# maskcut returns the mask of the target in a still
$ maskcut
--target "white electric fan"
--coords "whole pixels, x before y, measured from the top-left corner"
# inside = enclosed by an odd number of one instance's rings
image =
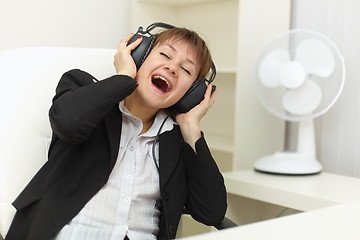
[[[255,66],[254,79],[255,90],[260,100],[267,110],[276,116],[287,121],[299,122],[298,129],[297,147],[296,151],[280,151],[268,156],[263,157],[256,161],[254,165],[255,170],[270,173],[292,175],[302,175],[315,174],[322,171],[322,167],[316,157],[315,137],[313,119],[327,112],[334,104],[342,91],[345,79],[345,69],[343,57],[334,43],[322,34],[307,29],[294,29],[281,34],[266,45],[258,56]]]

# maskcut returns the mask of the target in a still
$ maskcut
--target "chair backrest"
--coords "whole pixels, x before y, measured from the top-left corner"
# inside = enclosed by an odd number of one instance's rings
[[[46,47],[33,47],[29,48],[19,48],[0,52],[0,110],[1,114],[0,127],[0,235],[5,236],[16,210],[10,205],[17,196],[44,163],[47,159],[47,152],[51,137],[51,131],[48,119],[48,111],[58,82],[63,73],[71,69],[77,68],[91,73],[95,78],[100,79],[110,76],[114,74],[113,60],[116,50],[112,49],[93,49]]]

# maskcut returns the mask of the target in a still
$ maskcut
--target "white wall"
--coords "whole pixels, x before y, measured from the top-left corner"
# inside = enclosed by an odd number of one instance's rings
[[[322,33],[329,37],[338,47],[344,56],[346,68],[346,76],[345,85],[342,94],[337,102],[330,111],[315,121],[316,125],[317,137],[318,156],[324,167],[325,171],[351,176],[360,177],[360,99],[359,95],[360,85],[359,81],[360,75],[360,14],[360,1],[356,0],[294,0],[293,28],[308,28]]]
[[[120,39],[130,32],[130,28],[131,0],[25,0],[0,0],[0,51],[12,48],[28,46],[48,46],[71,47],[108,48],[117,48]]]

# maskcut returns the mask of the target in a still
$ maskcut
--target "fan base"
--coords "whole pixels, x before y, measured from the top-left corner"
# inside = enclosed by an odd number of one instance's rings
[[[262,172],[277,174],[286,175],[304,175],[317,174],[322,171],[322,167],[320,163],[316,159],[297,152],[287,152],[278,152],[272,155],[266,156],[261,158],[255,162],[254,166],[255,170]]]

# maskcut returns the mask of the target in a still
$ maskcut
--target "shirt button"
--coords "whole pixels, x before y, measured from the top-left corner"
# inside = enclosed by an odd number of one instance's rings
[[[128,175],[127,178],[130,179],[132,178],[132,175]]]
[[[134,149],[133,145],[132,147],[131,145],[130,150],[133,151]]]
[[[125,197],[124,201],[125,200],[127,202],[131,199],[129,197]]]

